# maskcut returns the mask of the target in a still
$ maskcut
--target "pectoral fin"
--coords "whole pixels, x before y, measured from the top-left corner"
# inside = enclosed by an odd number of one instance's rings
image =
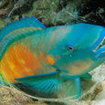
[[[27,86],[29,88],[27,89],[33,90],[31,91],[36,94],[33,95],[36,96],[47,98],[62,98],[69,97],[73,99],[75,98],[79,98],[81,94],[80,82],[80,78],[70,79],[64,78],[63,79],[61,75],[61,71],[56,71],[54,72],[46,74],[36,75],[35,75],[22,78],[19,78],[15,79],[15,80],[20,82]],[[29,94],[31,94],[30,92]]]

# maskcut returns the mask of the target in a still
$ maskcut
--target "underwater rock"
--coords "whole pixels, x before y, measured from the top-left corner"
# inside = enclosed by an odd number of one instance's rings
[[[95,24],[105,26],[105,0],[87,0],[87,2],[84,2],[82,5],[81,7],[80,5],[81,9],[79,9],[79,16],[85,19],[83,20],[81,19],[82,22],[85,22],[91,24]]]
[[[52,1],[44,0],[45,1],[41,0],[39,2],[39,0],[33,3],[33,8],[32,10],[28,12],[23,14],[25,16],[32,16],[32,15],[36,17],[46,26],[52,26],[66,24],[71,24],[76,23],[77,19],[78,21],[78,16],[77,5],[75,5],[75,2],[71,1],[73,0],[68,1],[70,0],[65,0],[65,2],[62,0],[53,0],[53,3]],[[78,0],[76,1],[80,1],[82,0]],[[78,5],[79,3],[79,2],[77,3]]]
[[[1,0],[0,3],[0,17],[4,18],[6,14],[7,16],[8,14],[11,10],[13,6],[16,1],[17,0],[7,0],[9,1],[5,0]],[[11,2],[12,2],[12,3],[11,4]]]
[[[13,2],[11,3],[12,0],[9,0],[8,3],[8,5],[4,5],[4,7],[2,7],[7,9],[5,10],[1,10],[1,15],[4,17],[1,19],[10,18],[12,22],[14,20],[18,19],[16,18],[14,18],[18,16],[20,19],[20,17],[29,16],[34,16],[40,20],[45,26],[52,26],[66,24],[72,24],[77,23],[79,22],[78,11],[79,11],[78,6],[81,5],[81,1],[83,0],[76,0],[78,1],[72,0],[65,0],[65,2],[62,0],[55,0],[51,1],[45,0],[13,0]],[[88,0],[84,0],[86,1]],[[7,11],[8,9],[8,13]]]
[[[102,84],[102,88],[103,90],[96,96],[94,100],[93,105],[104,105],[105,103],[105,81],[103,81]]]

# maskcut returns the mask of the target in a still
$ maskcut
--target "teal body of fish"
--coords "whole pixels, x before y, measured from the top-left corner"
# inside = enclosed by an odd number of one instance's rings
[[[80,78],[91,79],[91,75],[88,72],[92,70],[104,62],[105,58],[105,47],[104,43],[105,33],[105,28],[97,25],[93,25],[82,23],[71,25],[58,26],[47,28],[34,17],[28,18],[30,17],[26,17],[26,18],[12,23],[3,28],[0,32],[0,66],[1,80],[1,84],[7,84],[9,83],[25,92],[30,95],[34,97],[49,99],[55,98],[57,100],[64,98],[62,99],[69,97],[72,99],[76,99],[80,97],[81,93]]]

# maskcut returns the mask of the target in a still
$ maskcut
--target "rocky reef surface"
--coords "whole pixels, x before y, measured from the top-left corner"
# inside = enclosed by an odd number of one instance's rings
[[[91,24],[102,25],[100,26],[105,26],[105,0],[0,0],[0,28],[4,27],[7,24],[26,16],[30,16],[28,17],[34,16],[37,18],[47,27],[59,25],[71,24],[83,22]],[[1,86],[0,89],[0,105],[101,105],[105,105],[105,64],[102,64],[102,65],[89,73],[92,74],[92,80],[81,80],[82,91],[82,97],[78,100],[72,101],[74,100],[68,100],[64,103],[50,102],[40,102],[32,99],[24,95],[24,94],[12,87],[8,88],[10,87]]]

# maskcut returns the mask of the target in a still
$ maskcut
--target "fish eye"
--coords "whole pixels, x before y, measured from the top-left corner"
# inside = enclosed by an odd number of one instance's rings
[[[72,46],[68,46],[69,51],[70,50],[74,50],[74,47]]]

